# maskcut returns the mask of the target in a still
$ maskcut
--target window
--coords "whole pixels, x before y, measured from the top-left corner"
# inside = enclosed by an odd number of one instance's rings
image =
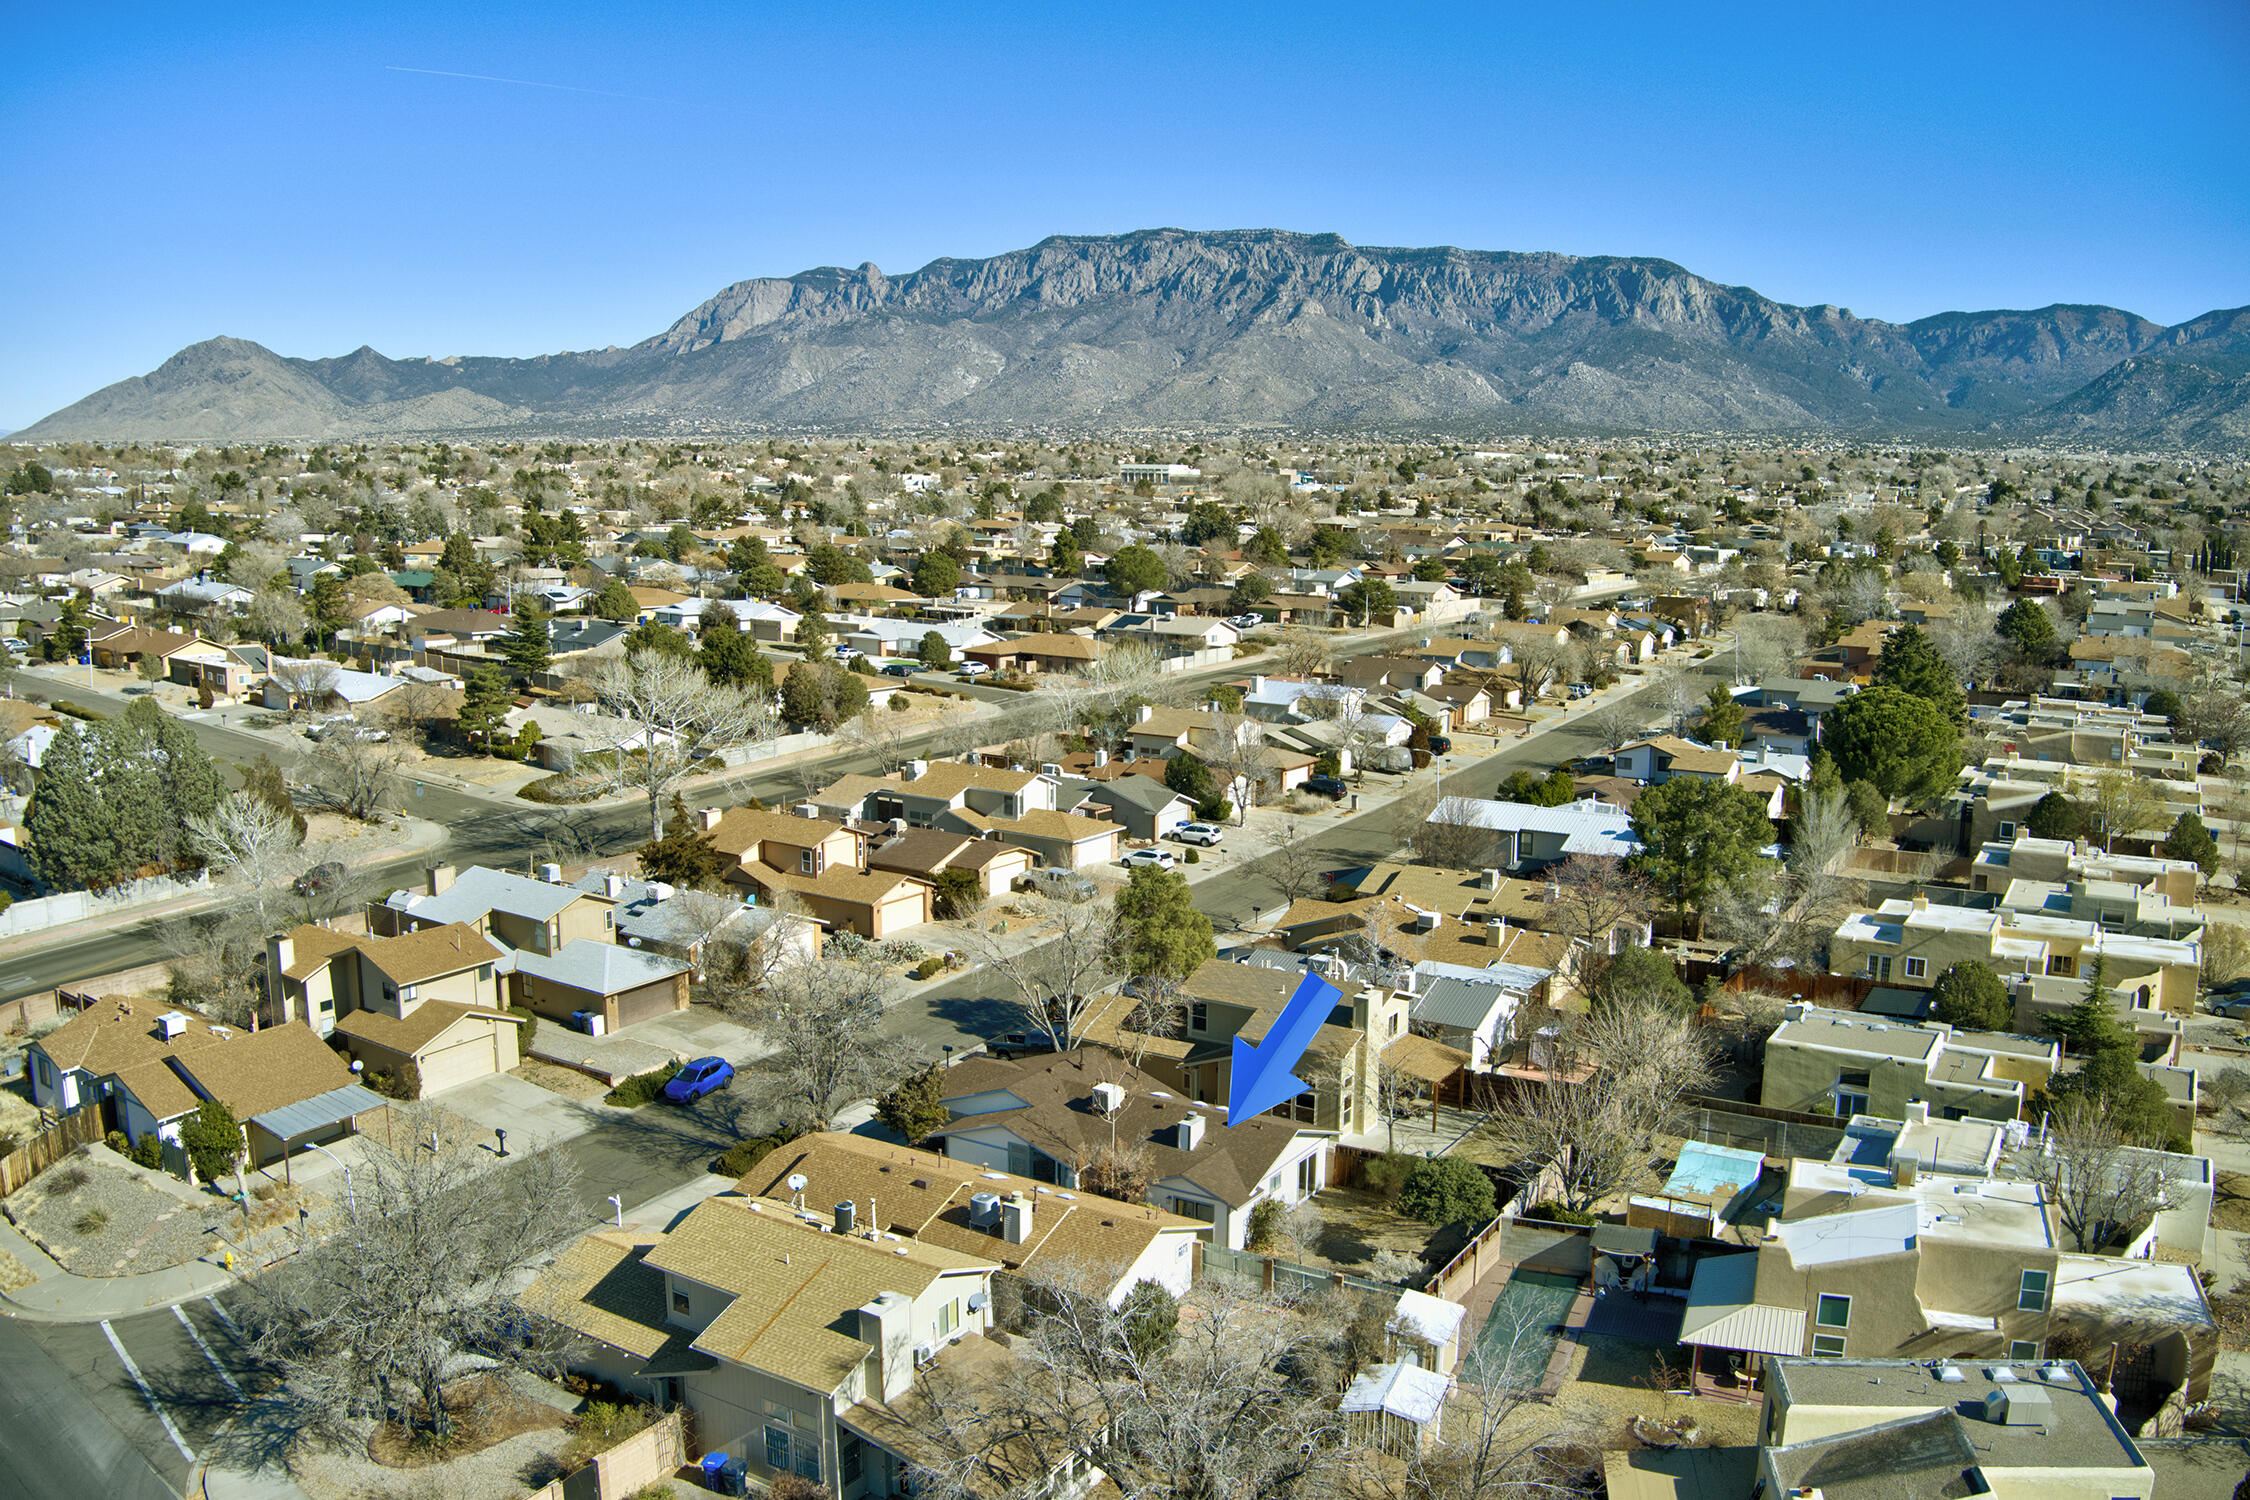
[[[2122,915],[2114,912],[2102,912],[2097,915],[2098,924],[2102,931],[2109,933],[2121,933],[2124,925]]]
[[[489,964],[479,966],[477,973],[477,979],[480,983],[489,982],[493,976],[493,966]]]
[[[1208,1202],[1190,1198],[1175,1196],[1171,1210],[1180,1216],[1206,1223],[1214,1223],[1216,1214],[1215,1205]]]
[[[818,851],[808,849],[800,851],[800,872],[807,874],[818,874]]]
[[[691,1301],[688,1294],[680,1291],[674,1291],[671,1296],[672,1309],[675,1313],[686,1315],[691,1313]]]
[[[1892,960],[1889,955],[1867,955],[1865,976],[1882,982],[1888,980],[1891,972]]]
[[[1188,1010],[1188,1027],[1191,1032],[1200,1033],[1207,1031],[1208,1025],[1207,1003],[1200,1001],[1191,1001]]]
[[[1395,1037],[1399,1034],[1400,1026],[1400,1016],[1395,1012],[1389,1017],[1388,1032],[1391,1037]]]
[[[1813,1340],[1812,1354],[1817,1357],[1842,1357],[1845,1352],[1845,1340],[1842,1336],[1828,1335],[1816,1335]]]
[[[48,1058],[42,1054],[36,1056],[36,1064],[38,1080],[43,1088],[52,1088],[54,1084],[54,1074]]]
[[[2039,1357],[2039,1344],[2034,1341],[2011,1341],[2009,1357],[2011,1361],[2033,1361]]]
[[[1870,1082],[1870,1072],[1866,1070],[1845,1070],[1839,1072],[1837,1083],[1840,1088],[1866,1089]]]
[[[791,1433],[787,1427],[769,1424],[765,1430],[765,1457],[768,1467],[777,1472],[786,1472],[790,1465]]]
[[[1307,1091],[1272,1108],[1268,1113],[1283,1119],[1291,1119],[1303,1123],[1311,1123],[1315,1117],[1315,1096],[1313,1092]]]
[[[1997,831],[1997,840],[2003,842],[2013,842],[2016,835],[2016,824],[2008,821],[2003,821],[1998,824]]]
[[[2041,1270],[2026,1270],[2021,1273],[2019,1286],[2018,1309],[2029,1311],[2045,1311],[2050,1280],[2049,1273]]]
[[[1297,1172],[1297,1190],[1300,1197],[1312,1196],[1318,1189],[1318,1159],[1312,1155],[1299,1160]]]
[[[615,914],[613,910],[604,911],[604,920],[605,930],[615,930]]]
[[[839,1464],[840,1478],[847,1488],[861,1479],[863,1459],[860,1442],[856,1436],[847,1433],[840,1436],[839,1445]]]
[[[1904,969],[1905,976],[1909,978],[1922,978],[1927,976],[1928,970],[1928,962],[1925,958],[1909,957],[1905,959]]]
[[[1818,1297],[1815,1320],[1816,1325],[1823,1328],[1848,1329],[1851,1298],[1842,1294],[1822,1294]]]
[[[958,1300],[951,1300],[938,1307],[935,1328],[936,1334],[942,1338],[954,1332],[959,1326],[959,1307]]]
[[[2049,958],[2047,969],[2048,974],[2066,977],[2076,977],[2077,964],[2074,956],[2066,955],[2054,955]]]

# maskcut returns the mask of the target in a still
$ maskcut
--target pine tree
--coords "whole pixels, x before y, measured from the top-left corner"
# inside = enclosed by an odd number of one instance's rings
[[[500,651],[517,680],[528,685],[532,678],[546,671],[552,658],[549,613],[535,595],[518,596],[514,611],[514,625],[500,643]]]
[[[492,738],[499,729],[513,699],[507,675],[497,666],[489,664],[476,667],[468,675],[465,695],[455,721],[455,732],[489,750]]]
[[[188,820],[209,815],[226,795],[222,777],[187,725],[167,713],[156,731],[154,744],[156,781],[160,792],[165,834],[163,855],[166,863],[177,867],[191,857],[194,846],[188,835]]]
[[[722,602],[708,606],[702,616],[697,656],[707,678],[717,685],[771,686],[773,672],[752,637],[741,630],[735,612]]]
[[[638,615],[638,602],[627,585],[620,580],[612,578],[604,583],[594,596],[591,607],[598,618],[616,623],[631,623]]]
[[[253,763],[243,768],[242,790],[291,818],[298,839],[301,843],[308,831],[307,819],[297,808],[289,792],[284,773],[268,755],[262,754]]]
[[[114,883],[124,866],[113,827],[102,806],[101,795],[90,770],[88,736],[75,725],[66,725],[58,731],[42,756],[26,819],[32,862],[42,881],[59,890],[98,888]]]
[[[2131,1037],[2120,1024],[2114,1010],[2107,981],[2107,962],[2105,954],[2097,952],[2086,972],[2087,986],[2080,998],[2066,1011],[2047,1020],[2047,1028],[2053,1034],[2064,1039],[2070,1050],[2091,1056],[2117,1047],[2131,1047]]]
[[[932,1133],[949,1123],[953,1115],[944,1102],[944,1068],[934,1063],[906,1078],[877,1102],[876,1115],[878,1120],[912,1145],[919,1145]]]
[[[677,793],[671,800],[670,816],[664,834],[637,848],[642,877],[686,889],[718,888],[726,871],[738,862],[717,848],[706,833],[698,828]]]
[[[333,644],[336,634],[351,623],[350,604],[343,575],[324,572],[316,577],[307,600],[307,615],[319,634],[321,645],[325,648]]]

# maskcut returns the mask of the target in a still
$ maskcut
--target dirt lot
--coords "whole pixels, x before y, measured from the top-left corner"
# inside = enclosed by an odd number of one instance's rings
[[[1300,1257],[1297,1244],[1284,1245],[1288,1258],[1360,1275],[1368,1275],[1375,1257],[1385,1250],[1413,1256],[1434,1270],[1457,1251],[1464,1237],[1454,1228],[1435,1230],[1388,1207],[1379,1193],[1365,1187],[1333,1187],[1322,1191],[1312,1202],[1323,1220],[1320,1238]]]
[[[608,1089],[603,1082],[585,1073],[537,1060],[529,1060],[511,1071],[512,1075],[568,1099],[580,1101],[600,1098]]]

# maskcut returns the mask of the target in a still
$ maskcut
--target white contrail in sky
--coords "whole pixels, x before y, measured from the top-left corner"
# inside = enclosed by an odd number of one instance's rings
[[[651,102],[632,96],[600,90],[543,82],[394,65],[387,65],[385,70],[477,81],[482,81],[588,94],[638,102]]]

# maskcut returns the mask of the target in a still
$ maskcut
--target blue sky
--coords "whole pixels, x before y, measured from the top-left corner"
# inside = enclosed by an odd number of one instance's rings
[[[2167,322],[2250,301],[2250,4],[2219,3],[1914,5],[1021,5],[426,5],[407,0],[335,15],[322,5],[11,6],[7,87],[0,89],[0,429],[17,426],[215,333],[251,338],[285,354],[527,354],[639,341],[732,280],[870,260],[895,273],[939,257],[995,254],[1058,232],[1265,226],[1336,232],[1357,243],[1654,255],[1778,298],[1904,320],[1943,310],[2097,301]]]

